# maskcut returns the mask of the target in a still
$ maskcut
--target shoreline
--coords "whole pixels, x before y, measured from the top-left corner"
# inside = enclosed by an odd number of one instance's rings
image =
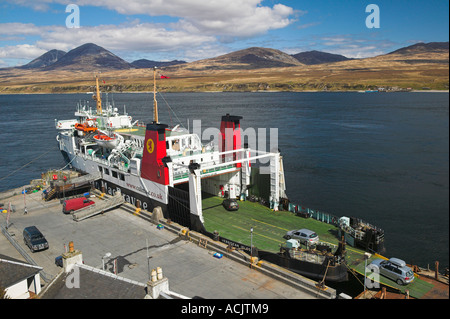
[[[187,91],[172,91],[162,92],[165,93],[213,93],[211,94],[218,93],[368,93],[361,90],[329,90],[325,91],[321,90],[300,90],[302,91],[294,90],[290,91],[284,90],[267,90],[245,91],[199,91],[185,90]],[[8,93],[0,92],[0,96],[9,95],[37,95],[56,94],[83,94],[90,95],[90,92],[36,92],[32,93],[26,92],[19,92],[15,93],[11,92]],[[450,93],[450,90],[413,90],[409,91],[403,91],[381,92],[369,92],[370,94],[381,93]],[[110,91],[106,92],[101,93],[126,94],[153,94],[153,91]]]

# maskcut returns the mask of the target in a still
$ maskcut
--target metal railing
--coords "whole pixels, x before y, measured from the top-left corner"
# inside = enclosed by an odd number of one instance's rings
[[[24,258],[28,263],[35,266],[39,266],[20,245],[13,237],[8,231],[5,226],[6,225],[0,225],[0,229],[3,234]],[[52,280],[53,276],[49,274],[42,270],[41,269],[40,274],[41,278],[47,283],[48,283]]]

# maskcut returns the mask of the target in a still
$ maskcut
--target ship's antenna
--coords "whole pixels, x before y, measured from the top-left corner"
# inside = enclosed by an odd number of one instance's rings
[[[96,75],[96,96],[94,96],[94,100],[96,100],[97,106],[97,115],[102,115],[102,108],[101,97],[99,88],[98,75]]]
[[[156,66],[152,69],[154,70],[153,73],[154,87],[153,91],[154,97],[154,121],[155,123],[159,123],[158,118],[158,110],[156,96],[156,71],[157,67]]]

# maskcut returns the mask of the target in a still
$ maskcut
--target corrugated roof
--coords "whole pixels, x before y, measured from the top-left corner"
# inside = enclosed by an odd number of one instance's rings
[[[0,254],[0,286],[6,288],[7,288],[21,281],[31,277],[44,268],[23,262],[7,256]]]
[[[79,288],[68,288],[66,284],[66,279],[73,283],[72,273],[63,273],[59,276],[50,284],[48,289],[41,296],[42,299],[143,299],[147,293],[146,285],[141,283],[124,278],[105,271],[88,266],[82,265],[77,265],[80,277]]]

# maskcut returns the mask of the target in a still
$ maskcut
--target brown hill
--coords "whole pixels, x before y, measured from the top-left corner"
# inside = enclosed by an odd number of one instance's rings
[[[54,63],[46,67],[45,70],[59,70],[90,71],[97,69],[99,70],[126,70],[134,68],[132,65],[109,51],[99,46],[92,43],[87,43],[68,52]]]
[[[280,91],[331,90],[335,91],[348,90],[363,90],[376,87],[421,89],[425,87],[440,90],[449,90],[449,50],[441,49],[421,50],[407,54],[399,52],[369,58],[314,65],[307,65],[291,60],[295,58],[278,50],[259,48],[252,48],[234,52],[214,58],[162,68],[162,72],[171,79],[158,80],[158,89],[165,92],[194,91],[254,91],[263,90]],[[93,66],[83,69],[59,68],[45,68],[38,71],[14,68],[0,69],[0,93],[71,92],[84,92],[93,90]],[[151,91],[153,87],[153,77],[152,70],[146,69],[99,68],[102,73],[102,79],[106,80],[107,85],[102,86],[103,91]],[[70,52],[54,64],[60,63]]]
[[[43,68],[55,63],[56,62],[63,56],[67,53],[64,51],[54,49],[49,51],[35,59],[25,65],[24,65],[19,68],[30,69],[36,69]]]
[[[307,51],[292,55],[292,56],[300,62],[306,65],[312,65],[330,63],[352,60],[351,58],[348,58],[342,55],[328,53],[314,50],[312,51]]]
[[[246,49],[233,52],[213,58],[196,61],[183,66],[181,66],[193,71],[208,70],[226,70],[241,69],[249,70],[253,69],[270,68],[297,66],[302,65],[300,62],[291,56],[279,50],[267,48],[254,47]]]

